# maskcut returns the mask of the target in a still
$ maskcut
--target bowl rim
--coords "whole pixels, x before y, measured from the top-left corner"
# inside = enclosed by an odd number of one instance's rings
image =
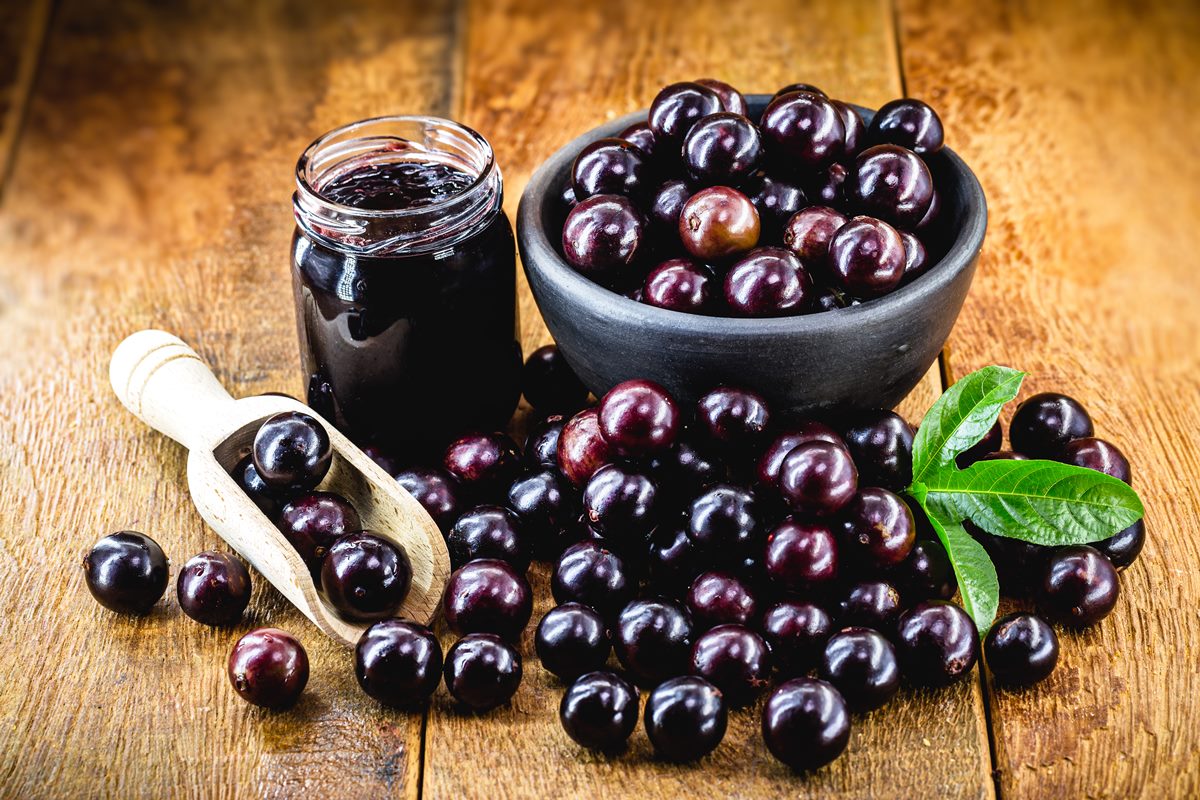
[[[549,187],[550,177],[571,162],[582,148],[599,137],[610,136],[647,117],[647,108],[611,120],[576,137],[558,149],[535,170],[520,198],[517,215],[517,236],[525,272],[539,271],[565,294],[571,294],[587,308],[604,309],[606,317],[670,331],[675,334],[703,336],[717,334],[727,338],[753,340],[771,336],[830,333],[834,329],[848,329],[888,321],[910,304],[931,302],[973,264],[982,247],[988,219],[986,199],[976,175],[954,151],[945,147],[941,150],[954,174],[961,179],[966,210],[964,221],[943,257],[927,272],[884,296],[858,305],[798,316],[766,318],[715,317],[665,309],[639,302],[607,288],[578,273],[561,257],[540,221],[545,203],[558,199]],[[869,121],[875,112],[863,106],[849,104]],[[745,95],[748,102],[769,101],[770,94]]]

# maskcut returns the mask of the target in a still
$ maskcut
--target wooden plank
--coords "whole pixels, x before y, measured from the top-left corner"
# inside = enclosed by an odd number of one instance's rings
[[[353,5],[214,2],[162,4],[76,0],[58,10],[0,217],[0,521],[0,730],[0,796],[88,796],[354,797],[418,795],[422,716],[383,711],[356,687],[350,654],[313,627],[261,580],[246,618],[235,630],[208,630],[181,615],[172,588],[150,617],[132,621],[101,610],[85,590],[78,559],[97,538],[125,526],[145,530],[163,544],[177,569],[195,552],[222,544],[202,523],[187,498],[182,448],[145,428],[119,405],[107,385],[107,357],[124,334],[151,325],[168,328],[198,348],[234,394],[300,390],[288,263],[293,163],[317,134],[352,119],[399,111],[448,113],[455,67],[456,11],[451,2],[371,0]],[[296,709],[275,715],[258,711],[236,698],[225,675],[225,658],[238,635],[262,623],[280,626],[301,636],[313,661],[309,687]]]
[[[1123,596],[1113,615],[1092,631],[1063,634],[1060,666],[1046,683],[1026,692],[994,691],[990,696],[1000,791],[1005,798],[1086,797],[1193,797],[1200,793],[1200,581],[1193,566],[1200,560],[1200,451],[1194,431],[1200,408],[1200,253],[1191,243],[1200,209],[1200,167],[1191,148],[1199,132],[1200,10],[1193,4],[1092,2],[938,4],[901,0],[899,15],[908,90],[936,105],[947,125],[947,140],[977,171],[988,194],[992,220],[978,277],[950,344],[950,368],[955,377],[989,363],[1007,363],[1031,372],[1024,391],[1065,390],[1090,408],[1099,434],[1118,443],[1134,462],[1135,482],[1148,510],[1148,542],[1140,560],[1121,576]]]
[[[749,92],[769,92],[796,80],[810,81],[845,99],[876,106],[900,94],[890,6],[883,2],[811,2],[798,14],[794,5],[783,1],[731,8],[726,4],[703,2],[679,6],[630,2],[608,3],[602,10],[513,0],[502,3],[472,3],[468,14],[463,119],[491,140],[506,175],[508,212],[512,215],[531,171],[566,140],[606,119],[646,106],[662,84],[709,75],[727,80]],[[655,761],[640,725],[625,756],[606,760],[575,747],[561,730],[556,712],[563,687],[539,666],[531,644],[532,624],[522,643],[526,677],[512,705],[478,718],[456,712],[443,688],[434,699],[427,730],[424,786],[428,797],[500,796],[617,797],[672,797],[705,793],[716,797],[863,796],[991,797],[990,762],[980,687],[971,681],[939,694],[906,691],[887,708],[856,721],[849,752],[832,766],[806,778],[797,777],[771,758],[761,741],[757,710],[734,712],[724,744],[699,766],[675,767]],[[526,351],[550,340],[524,285],[521,310]],[[941,388],[936,368],[901,409],[917,421]],[[535,565],[531,573],[536,595],[534,622],[552,606],[545,565]]]
[[[2,189],[16,146],[27,102],[43,46],[52,5],[50,0],[11,0],[0,7],[0,189]]]

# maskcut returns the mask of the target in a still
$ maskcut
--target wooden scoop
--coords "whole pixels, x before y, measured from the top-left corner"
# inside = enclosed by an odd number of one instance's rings
[[[233,399],[197,354],[176,336],[159,330],[144,330],[127,337],[114,352],[110,366],[110,380],[117,397],[139,419],[188,448],[187,475],[191,498],[203,518],[222,538],[324,632],[347,645],[355,644],[366,625],[345,621],[320,597],[305,563],[284,536],[232,479],[229,471],[250,452],[255,433],[266,418],[281,412],[300,411],[323,422],[333,446],[332,466],[319,488],[337,493],[354,504],[366,529],[404,548],[412,564],[412,587],[396,615],[426,623],[432,621],[450,570],[448,552],[438,527],[422,506],[384,470],[313,410],[291,398],[272,395]]]

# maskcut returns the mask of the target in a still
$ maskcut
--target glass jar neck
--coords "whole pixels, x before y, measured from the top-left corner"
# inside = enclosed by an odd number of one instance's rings
[[[484,229],[502,209],[503,180],[489,143],[475,131],[452,121],[434,117],[400,116],[364,120],[339,128],[319,138],[304,151],[296,166],[297,189],[292,199],[297,225],[308,235],[336,249],[352,253],[379,255],[412,255],[432,253],[452,246]],[[378,168],[403,162],[443,165],[467,174],[475,180],[462,190],[420,205],[384,210],[361,208],[330,200],[321,194],[323,188],[355,171],[366,168]]]

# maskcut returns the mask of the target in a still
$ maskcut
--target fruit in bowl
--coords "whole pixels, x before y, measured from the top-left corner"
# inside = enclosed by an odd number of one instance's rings
[[[802,413],[834,406],[891,408],[921,380],[945,342],[972,279],[986,224],[986,205],[978,182],[963,162],[945,146],[937,114],[920,100],[895,100],[877,124],[872,112],[827,97],[812,87],[787,87],[775,95],[742,95],[724,83],[676,83],[661,91],[648,110],[606,124],[560,149],[536,172],[522,199],[517,228],[523,263],[540,310],[567,361],[597,397],[621,381],[643,376],[664,386],[686,403],[717,382],[737,383],[759,391],[780,410]]]

